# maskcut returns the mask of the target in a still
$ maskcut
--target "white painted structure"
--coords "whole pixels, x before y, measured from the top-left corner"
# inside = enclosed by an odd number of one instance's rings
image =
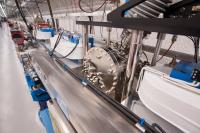
[[[51,38],[51,32],[45,32],[38,30],[37,30],[35,34],[36,34],[36,39],[41,40],[47,40]]]
[[[180,129],[184,132],[189,133],[199,133],[200,129],[200,116],[199,118],[200,110],[200,90],[195,88],[188,85],[182,81],[169,77],[168,75],[153,68],[147,67],[142,70],[138,84],[137,89],[140,99],[145,106],[153,112],[159,116]]]
[[[68,38],[61,38],[61,39],[56,49],[54,50],[63,56],[68,55],[66,54],[70,53],[70,51],[72,51],[76,44],[71,42],[66,39]],[[66,58],[71,59],[83,59],[84,55],[84,51],[85,52],[83,47],[82,44],[82,40],[80,40],[78,45],[76,49]],[[52,50],[55,44],[58,36],[58,35],[55,36],[51,38],[50,39],[50,43]]]

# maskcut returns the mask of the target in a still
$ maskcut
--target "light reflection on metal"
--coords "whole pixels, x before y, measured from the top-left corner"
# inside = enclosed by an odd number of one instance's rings
[[[7,16],[4,9],[3,8],[1,4],[0,5],[1,13],[4,15],[1,17],[7,17]]]

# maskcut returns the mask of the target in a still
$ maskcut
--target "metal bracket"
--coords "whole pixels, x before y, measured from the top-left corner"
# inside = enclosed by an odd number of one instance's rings
[[[124,17],[124,13],[130,9],[146,1],[147,0],[130,0],[130,1],[120,7],[108,14],[107,19],[112,22],[113,25],[125,25],[131,29],[135,29],[140,30],[155,32],[166,33],[175,34],[193,36],[200,36],[200,24],[199,26],[200,18],[200,14],[190,18],[163,18],[165,19],[157,18],[126,18]]]

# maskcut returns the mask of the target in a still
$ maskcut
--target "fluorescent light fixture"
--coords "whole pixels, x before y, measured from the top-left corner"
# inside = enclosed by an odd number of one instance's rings
[[[0,8],[2,13],[3,13],[4,16],[2,17],[7,17],[7,16],[1,4],[0,3]]]

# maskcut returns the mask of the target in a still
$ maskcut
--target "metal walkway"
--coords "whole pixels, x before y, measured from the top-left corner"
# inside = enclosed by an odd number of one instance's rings
[[[22,66],[21,66],[16,54],[15,49],[15,47],[10,35],[10,30],[6,24],[3,24],[3,28],[0,29],[0,133],[45,133],[45,131],[40,122],[37,113],[39,109],[37,104],[32,102],[31,96],[29,94],[26,83],[24,78]]]

